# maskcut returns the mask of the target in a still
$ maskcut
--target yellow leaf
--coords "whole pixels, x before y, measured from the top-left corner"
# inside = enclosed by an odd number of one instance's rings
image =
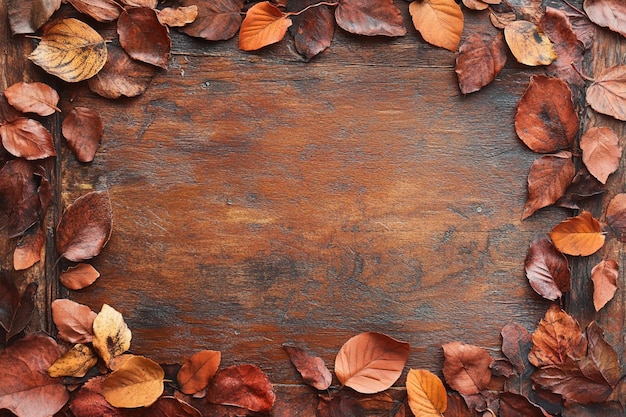
[[[239,36],[239,45],[240,49],[247,51],[257,50],[265,46],[278,42],[282,40],[288,28],[291,26],[292,22],[279,8],[266,1],[267,2],[257,3],[249,9],[241,26]]]
[[[459,5],[453,0],[420,0],[411,2],[409,9],[414,26],[421,34],[425,41],[433,45],[447,49],[451,51],[455,51],[460,41],[464,23],[463,14]]]
[[[94,320],[93,327],[93,346],[98,354],[108,366],[112,358],[121,354],[130,348],[132,334],[125,322],[121,314],[111,307],[105,304]]]
[[[163,391],[164,370],[155,362],[142,356],[133,356],[124,362],[120,368],[113,372],[103,381],[102,390],[102,394],[109,403],[115,407],[126,408],[146,407],[152,404],[159,398]]]
[[[434,374],[426,370],[415,370],[411,369],[408,374],[406,384],[409,406],[414,415],[420,417],[440,417],[447,407],[447,394],[444,386],[441,380]]]
[[[518,62],[530,66],[548,65],[558,58],[551,42],[545,34],[539,31],[538,27],[534,24],[527,21],[519,20],[510,23],[504,28],[505,39],[512,53]]]
[[[41,41],[35,50],[30,54],[29,59],[49,73],[58,77],[67,82],[77,82],[91,78],[101,70],[107,59],[107,49],[103,38],[92,28],[80,20],[69,18],[58,21],[45,30]]]
[[[76,344],[75,346],[62,356],[55,361],[46,372],[52,377],[83,377],[97,362],[97,358],[93,351],[87,346],[83,344]]]

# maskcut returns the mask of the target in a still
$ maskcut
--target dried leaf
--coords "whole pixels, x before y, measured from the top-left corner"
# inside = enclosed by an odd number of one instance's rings
[[[52,377],[83,377],[91,368],[95,366],[97,362],[97,358],[93,351],[88,346],[81,344],[76,344],[76,345],[53,363],[47,370],[48,375]]]
[[[499,394],[500,404],[499,417],[545,417],[546,413],[539,407],[532,403],[525,397],[521,395],[507,392],[504,392]]]
[[[591,272],[591,278],[594,285],[593,298],[595,310],[598,311],[604,307],[608,301],[612,299],[617,289],[617,280],[619,269],[617,262],[611,259],[607,259],[602,261],[593,268]]]
[[[585,167],[581,167],[576,174],[574,178],[566,190],[564,196],[555,204],[561,207],[578,210],[581,208],[578,204],[580,202],[591,197],[604,193],[606,189],[596,178],[591,175]]]
[[[541,320],[532,336],[533,345],[528,357],[529,361],[536,367],[559,366],[564,365],[570,356],[580,356],[580,352],[584,350],[584,340],[582,332],[578,323],[575,319],[564,311],[558,305],[552,305]]]
[[[244,20],[243,20],[239,34],[239,48],[246,51],[253,51],[277,42],[282,40],[288,28],[291,26],[292,22],[279,8],[267,1],[256,4],[249,9]]]
[[[493,24],[493,26],[499,29],[503,29],[509,24],[514,21],[516,21],[517,17],[515,13],[513,12],[497,13],[491,10],[489,15],[491,23]]]
[[[491,372],[490,367],[494,360],[485,349],[473,345],[463,344],[459,342],[452,342],[443,345],[444,355],[444,361],[443,374],[448,385],[463,395],[469,395],[476,394],[485,389],[491,380]]]
[[[121,0],[121,3],[131,7],[141,7],[153,9],[157,9],[156,8],[158,4],[158,0]]]
[[[621,379],[621,369],[618,356],[616,352],[613,348],[604,338],[604,332],[594,320],[588,326],[586,330],[587,348],[586,356],[582,358],[578,358],[581,370],[584,375],[597,382],[605,382],[613,389]]]
[[[600,26],[607,27],[613,31],[618,33],[626,37],[626,4],[620,0],[585,0],[583,6],[590,20]]]
[[[393,4],[393,0],[341,0],[335,10],[335,18],[339,27],[348,32],[361,35],[372,36],[387,36],[391,37],[402,36],[406,35],[406,30],[400,10]]]
[[[184,6],[176,8],[166,7],[158,11],[157,16],[159,22],[163,25],[171,27],[182,27],[195,21],[198,15],[198,6],[194,5],[189,6]]]
[[[583,161],[589,172],[603,184],[605,184],[609,175],[616,171],[619,167],[623,149],[619,142],[619,138],[611,128],[607,127],[593,127],[586,131],[580,140],[580,146],[583,152]]]
[[[74,290],[80,290],[94,283],[100,276],[100,274],[91,264],[81,263],[69,268],[60,274],[60,281],[66,288]]]
[[[558,57],[546,69],[547,75],[559,78],[571,85],[580,87],[584,86],[584,80],[574,68],[582,68],[584,47],[575,34],[568,17],[564,11],[547,6],[545,14],[540,23],[540,27],[552,42],[555,51]]]
[[[108,402],[101,394],[102,390],[102,383],[105,377],[99,376],[90,379],[79,389],[77,393],[73,395],[70,401],[69,406],[73,416],[88,417],[129,417],[125,410],[111,406]]]
[[[299,53],[310,59],[323,51],[329,47],[333,39],[335,23],[334,15],[331,11],[328,6],[322,5],[323,6],[314,7],[305,11],[300,14],[290,17],[293,23],[289,30],[294,38],[294,43]],[[297,11],[304,10],[308,5],[315,4],[315,0],[291,0],[287,5],[289,11]]]
[[[74,262],[80,262],[98,255],[110,238],[112,226],[112,211],[108,192],[97,191],[88,193],[74,201],[65,211],[57,227],[56,243],[58,251],[67,259]]]
[[[305,351],[306,350],[293,346],[283,345],[283,348],[288,354],[292,363],[296,368],[302,377],[304,382],[318,390],[325,390],[329,388],[332,382],[332,375],[328,369],[322,358],[309,356]]]
[[[40,261],[45,240],[44,233],[40,227],[32,227],[23,235],[19,239],[13,255],[13,266],[16,271],[28,269],[29,268],[36,263]]]
[[[87,15],[100,22],[107,22],[116,20],[123,9],[113,0],[68,0],[69,3],[77,10],[82,13]]]
[[[600,416],[605,417],[623,417],[625,411],[623,406],[618,401],[609,401],[600,403],[584,405],[578,404],[571,402],[567,403],[563,412],[562,417],[596,417]]]
[[[186,394],[194,394],[204,389],[217,371],[221,360],[221,352],[209,350],[202,350],[191,356],[181,367],[177,375],[177,380],[180,390]]]
[[[626,121],[626,65],[621,65],[608,68],[602,71],[592,84],[588,88],[586,94],[586,101],[594,110],[600,113],[609,115],[621,121]]]
[[[579,120],[571,98],[571,91],[565,82],[559,79],[539,75],[531,77],[529,85],[518,104],[515,119],[515,125],[516,133],[531,150],[541,153],[550,153],[571,147],[578,132]]]
[[[604,245],[605,235],[602,233],[600,223],[587,212],[583,212],[578,216],[570,218],[555,226],[549,234],[554,244],[558,250],[565,254],[575,256],[588,256],[596,252]]]
[[[360,393],[369,394],[384,391],[393,385],[400,376],[407,360],[410,348],[409,343],[399,341],[381,333],[371,332],[365,332],[351,338],[342,346],[335,359],[335,373],[341,384],[349,387]]]
[[[132,333],[124,321],[122,314],[106,304],[105,303],[93,322],[93,346],[97,353],[104,361],[108,366],[112,358],[125,352],[130,348]]]
[[[31,320],[35,309],[35,300],[38,284],[34,282],[28,284],[19,300],[19,303],[13,308],[13,315],[8,327],[5,328],[6,332],[6,341],[8,341],[23,331]]]
[[[44,25],[61,5],[62,1],[58,0],[41,1],[35,0],[12,0],[7,2],[8,20],[13,34],[21,34],[34,33]]]
[[[528,330],[518,323],[510,323],[504,326],[501,332],[502,338],[502,352],[514,367],[520,376],[524,371],[527,365],[528,357],[532,343],[532,339]]]
[[[606,215],[606,219],[609,226],[621,243],[626,243],[626,193],[622,193],[614,196],[607,206]]]
[[[518,20],[507,25],[504,29],[505,39],[512,53],[518,62],[530,66],[549,65],[558,57],[552,44],[546,35],[534,24],[528,21]]]
[[[549,300],[555,300],[562,297],[563,293],[568,292],[570,288],[571,276],[567,258],[560,252],[556,249],[549,239],[545,238],[534,240],[530,247],[525,260],[525,267],[526,275],[532,288],[541,296]]]
[[[409,11],[411,15],[414,27],[420,32],[425,41],[435,46],[442,47],[451,51],[456,51],[460,41],[464,23],[463,14],[459,5],[453,0],[422,0],[410,2]]]
[[[228,367],[217,372],[210,384],[207,393],[207,400],[212,403],[240,407],[255,412],[268,414],[271,410],[274,404],[276,397],[271,383],[266,375],[257,366],[245,364]]]
[[[145,409],[143,416],[148,417],[202,417],[201,412],[189,404],[177,398],[171,397],[161,397],[149,407]]]
[[[107,49],[103,38],[93,29],[82,21],[72,18],[68,18],[56,22],[45,28],[41,42],[28,58],[49,73],[58,77],[67,82],[77,82],[91,78],[104,66],[107,58]]]
[[[416,416],[427,417],[440,417],[445,411],[447,407],[447,394],[444,386],[441,380],[434,374],[426,370],[412,370],[408,371],[406,386],[409,406],[411,410]]]
[[[236,34],[240,27],[243,19],[241,13],[244,4],[244,0],[215,0],[211,1],[183,0],[181,5],[186,6],[197,5],[198,9],[198,14],[194,22],[182,28],[182,32],[186,33],[187,35],[213,41],[230,39]]]
[[[0,325],[6,332],[6,340],[10,339],[9,334],[14,335],[22,331],[30,319],[28,312],[29,309],[32,316],[32,310],[33,304],[32,299],[37,286],[35,283],[31,283],[25,290],[21,297],[19,291],[12,277],[0,270]]]
[[[164,372],[160,365],[153,361],[143,356],[132,356],[119,368],[106,377],[102,384],[102,394],[110,404],[116,407],[124,408],[147,407],[154,403],[161,395],[164,388],[163,384]]]
[[[492,36],[478,33],[474,33],[466,39],[459,49],[459,52],[456,59],[456,66],[455,71],[458,77],[459,85],[461,92],[465,94],[478,91],[483,87],[492,82],[506,63],[507,57],[507,52],[502,33]]]
[[[47,116],[52,114],[56,111],[60,111],[57,106],[59,99],[58,93],[51,87],[46,84],[38,82],[29,83],[23,82],[19,82],[7,88],[4,92],[4,94],[10,104],[18,110],[22,112],[30,112],[35,113],[41,116]]]
[[[28,160],[42,159],[56,155],[53,138],[49,131],[40,123],[32,119],[24,118],[18,118],[0,125],[0,136],[2,140],[2,144],[6,150],[15,156],[24,158]]]
[[[134,59],[166,69],[168,68],[169,59],[171,54],[171,40],[168,29],[159,22],[155,10],[145,7],[130,8],[121,13],[117,23],[117,31],[122,48]]]
[[[552,155],[544,155],[534,161],[531,166],[528,178],[528,198],[522,215],[522,219],[526,219],[538,210],[553,204],[563,196],[567,188],[575,176],[575,168],[572,158],[572,154],[567,151],[563,151]]]
[[[53,320],[58,331],[58,336],[62,339],[71,343],[90,343],[93,339],[93,322],[97,315],[89,307],[67,299],[57,299],[52,302],[51,307]]]
[[[470,411],[463,397],[456,393],[448,393],[447,406],[446,410],[443,414],[444,417],[476,417],[479,415],[473,410]]]
[[[99,115],[95,110],[84,107],[75,107],[67,114],[62,123],[62,133],[67,141],[68,145],[77,157],[80,162],[91,162],[94,158],[96,152],[100,143],[101,138],[104,131],[104,125]]]
[[[597,26],[588,18],[587,14],[577,9],[567,8],[565,10],[573,29],[579,41],[583,43],[584,49],[590,49],[593,44],[597,30]]]
[[[489,8],[489,4],[484,2],[480,0],[463,0],[463,4],[469,9],[478,11],[485,10]]]

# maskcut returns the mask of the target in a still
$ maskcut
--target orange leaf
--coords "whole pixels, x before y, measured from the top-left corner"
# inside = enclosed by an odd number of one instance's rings
[[[416,416],[427,417],[440,417],[447,407],[447,394],[444,386],[441,380],[435,375],[428,370],[409,370],[407,377],[406,386],[409,406],[411,410]]]
[[[536,25],[528,21],[519,20],[510,23],[505,27],[504,32],[506,41],[512,53],[518,62],[529,66],[548,65],[554,61],[557,57],[552,44],[546,35],[538,29]]]
[[[593,268],[591,272],[591,276],[594,286],[593,298],[595,310],[598,311],[606,305],[606,303],[612,299],[617,289],[617,280],[619,269],[617,262],[611,259],[607,259],[602,261]]]
[[[288,28],[291,26],[292,22],[279,8],[266,1],[267,2],[257,3],[249,9],[241,26],[239,37],[239,45],[240,49],[247,51],[257,50],[265,46],[278,42],[282,40]]]
[[[100,274],[91,264],[81,263],[68,269],[60,274],[60,282],[66,287],[73,290],[79,290],[85,288],[95,282],[100,276]]]
[[[529,361],[534,365],[538,367],[557,365],[562,365],[567,361],[569,356],[580,351],[584,342],[582,331],[577,321],[558,306],[552,305],[541,320],[532,336],[533,345],[528,357]]]
[[[344,344],[338,353],[335,362],[335,373],[341,384],[352,388],[358,392],[366,394],[376,393],[388,389],[400,376],[408,357],[410,347],[409,343],[399,341],[381,333],[371,332],[365,332],[351,338]]]
[[[569,218],[553,228],[549,234],[554,244],[558,250],[565,254],[575,256],[588,256],[596,252],[604,245],[605,239],[605,235],[602,233],[600,224],[590,213],[585,211],[576,217]]]
[[[27,232],[19,239],[13,255],[13,263],[15,271],[29,268],[41,259],[41,253],[45,240],[44,233],[40,227],[35,227],[35,228],[27,230]]]
[[[194,394],[200,391],[206,387],[211,379],[217,371],[221,360],[221,353],[218,351],[206,350],[202,350],[191,356],[178,372],[177,379],[181,391],[186,394]]]
[[[453,0],[425,0],[411,2],[409,8],[414,26],[421,34],[425,41],[433,45],[447,49],[451,51],[455,51],[460,41],[464,23],[463,14],[459,5]]]
[[[443,373],[447,383],[461,394],[469,395],[476,394],[486,388],[491,379],[491,371],[490,367],[493,362],[493,359],[486,350],[477,346],[465,344],[458,342],[452,342],[443,345],[444,353],[444,362]]]
[[[102,385],[103,390],[102,394],[110,404],[116,407],[127,408],[145,407],[154,403],[161,395],[164,389],[163,384],[164,372],[160,365],[153,361],[143,356],[133,356],[124,362],[122,366],[107,376]]]
[[[619,142],[619,138],[611,128],[607,127],[592,127],[583,136],[580,141],[580,146],[583,152],[583,161],[590,173],[602,183],[605,184],[609,175],[618,169],[622,154],[623,149]]]

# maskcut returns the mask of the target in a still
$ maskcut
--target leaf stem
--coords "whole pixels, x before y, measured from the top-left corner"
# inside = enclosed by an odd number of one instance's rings
[[[331,7],[336,6],[340,3],[336,2],[329,2],[323,1],[318,3],[312,4],[297,12],[289,12],[285,13],[285,17],[292,16],[297,16],[303,13],[312,8],[324,5],[329,6]]]
[[[585,75],[580,72],[572,62],[571,65],[574,70],[579,76],[585,80],[594,83],[592,82],[596,82],[596,80]]]

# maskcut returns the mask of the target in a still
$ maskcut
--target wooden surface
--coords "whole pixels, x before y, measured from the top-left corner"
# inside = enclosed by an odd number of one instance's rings
[[[514,320],[533,330],[549,304],[534,293],[524,277],[523,262],[529,244],[567,216],[567,211],[546,208],[523,222],[519,220],[526,197],[526,176],[535,155],[519,141],[512,126],[516,105],[532,74],[541,72],[509,62],[495,82],[482,91],[464,97],[458,92],[453,53],[426,45],[412,28],[403,39],[369,39],[338,32],[330,49],[306,64],[295,55],[290,40],[255,53],[238,52],[235,40],[209,44],[172,32],[174,46],[170,69],[159,73],[143,97],[110,101],[95,96],[83,85],[60,84],[63,113],[78,105],[98,109],[106,125],[103,141],[93,163],[80,164],[64,145],[57,160],[59,199],[54,216],[77,197],[93,190],[109,190],[114,212],[114,231],[108,246],[93,262],[102,275],[94,285],[82,291],[59,290],[59,294],[98,310],[105,302],[122,312],[133,333],[132,350],[161,362],[180,362],[199,349],[222,350],[223,364],[252,363],[263,367],[274,384],[298,385],[300,381],[280,345],[289,341],[323,357],[331,367],[337,350],[350,337],[362,331],[380,331],[413,344],[407,367],[441,371],[443,342],[459,341],[480,345],[498,355],[501,327]],[[623,291],[599,317],[619,353],[623,353],[624,296]],[[581,275],[566,306],[584,321],[594,317],[589,311],[590,281]],[[495,32],[484,14],[467,13],[464,37],[477,31]],[[595,48],[591,67],[598,68],[607,49],[623,42],[603,33],[606,42]],[[4,60],[6,86],[23,75]],[[623,245],[612,243],[605,249],[624,266]],[[623,168],[610,182],[612,195],[624,189]],[[592,261],[575,263],[573,273],[588,274]],[[48,271],[46,291],[56,292],[55,276]],[[7,55],[24,59],[22,48],[11,49]],[[409,27],[407,2],[399,2]],[[609,123],[591,117],[586,124]]]

